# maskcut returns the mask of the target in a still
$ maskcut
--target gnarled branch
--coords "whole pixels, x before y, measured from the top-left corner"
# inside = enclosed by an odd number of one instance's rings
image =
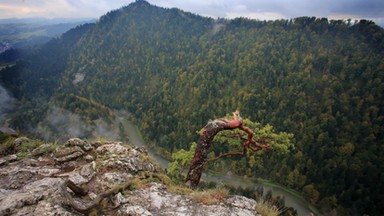
[[[63,194],[65,199],[63,203],[63,205],[68,206],[75,210],[76,211],[86,215],[89,215],[93,210],[98,208],[103,199],[111,197],[111,196],[116,194],[119,192],[121,192],[132,185],[132,181],[128,181],[107,191],[100,194],[93,200],[89,203],[85,205],[82,205],[75,201],[72,196],[68,193],[67,188],[67,187],[71,189],[76,195],[85,195],[82,193],[78,193],[81,191],[86,191],[80,187],[75,185],[71,180],[67,179],[63,184],[61,187],[62,194]]]
[[[185,181],[186,182],[190,181],[193,187],[197,186],[200,180],[201,176],[204,166],[207,162],[214,161],[224,157],[238,155],[245,155],[248,148],[252,151],[258,151],[262,149],[266,149],[271,150],[269,144],[260,144],[253,139],[254,133],[252,129],[243,125],[243,121],[240,116],[238,111],[233,112],[234,120],[224,119],[217,119],[213,121],[209,121],[207,125],[203,128],[198,141],[196,150]],[[247,139],[243,138],[239,133],[240,140],[246,141],[242,145],[244,151],[238,152],[231,152],[223,154],[215,158],[208,160],[207,158],[209,151],[209,149],[216,134],[223,130],[232,130],[237,128],[243,131],[247,134]],[[266,143],[266,139],[262,142]]]
[[[109,190],[104,192],[100,194],[94,199],[90,202],[84,205],[82,205],[74,200],[67,190],[69,188],[78,196],[83,196],[87,194],[87,190],[82,188],[78,186],[70,180],[68,178],[61,186],[61,190],[64,197],[63,205],[70,207],[76,211],[86,215],[89,215],[94,209],[98,209],[103,199],[109,198],[114,195],[127,189],[128,188],[132,187],[134,183],[134,179],[144,179],[149,177],[143,174],[143,176],[137,177],[114,187]],[[155,177],[161,180],[161,178],[157,173],[153,173],[149,176]]]

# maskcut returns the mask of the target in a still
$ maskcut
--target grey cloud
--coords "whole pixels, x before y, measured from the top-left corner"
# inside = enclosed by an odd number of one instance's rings
[[[384,16],[384,1],[380,0],[360,1],[355,0],[353,1],[345,1],[344,5],[339,5],[331,10],[334,13],[340,13],[356,15],[362,17],[367,17],[371,18],[382,17]]]
[[[271,13],[280,14],[287,18],[293,18],[301,16],[306,16],[327,17],[340,15],[351,16],[351,18],[359,17],[360,18],[373,18],[384,17],[384,0],[320,0],[313,1],[309,0],[292,0],[288,1],[282,0],[239,0],[235,1],[225,0],[221,1],[213,0],[197,0],[193,1],[171,0],[149,0],[150,3],[166,7],[178,7],[184,10],[204,15],[215,17],[224,17],[230,13],[242,14],[259,13]]]
[[[188,1],[182,0],[146,0],[155,5],[168,8],[177,8],[204,16],[227,18],[233,18],[233,15],[240,16],[248,16],[256,14],[262,14],[267,15],[265,19],[292,18],[304,16],[329,17],[327,18],[337,17],[357,19],[365,18],[384,21],[384,0],[288,0],[192,0]],[[97,18],[111,10],[117,9],[129,4],[135,0],[57,0],[53,1],[49,0],[2,0],[0,3],[0,18],[10,18],[10,13],[17,17],[26,15],[19,11],[19,12],[9,9],[7,14],[7,8],[23,6],[33,8],[35,13],[30,12],[29,16],[51,17],[64,17],[79,18],[90,17]],[[40,11],[36,8],[42,8],[41,13],[37,15]]]

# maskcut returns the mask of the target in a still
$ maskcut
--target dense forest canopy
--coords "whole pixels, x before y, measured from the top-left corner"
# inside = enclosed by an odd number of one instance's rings
[[[244,116],[262,123],[273,125],[275,130],[293,133],[296,147],[291,149],[288,156],[277,157],[272,154],[258,158],[243,158],[219,161],[229,166],[212,165],[213,170],[228,167],[237,174],[267,178],[303,192],[308,199],[326,212],[338,211],[343,214],[364,214],[375,215],[384,214],[383,144],[384,138],[384,81],[384,30],[370,21],[364,20],[356,22],[310,17],[302,17],[289,20],[261,21],[239,18],[229,20],[206,18],[176,9],[166,9],[153,6],[144,1],[138,1],[123,8],[107,13],[95,24],[83,25],[69,31],[60,38],[52,40],[29,56],[17,62],[15,66],[3,69],[0,74],[2,83],[17,99],[14,112],[9,115],[11,126],[25,132],[39,125],[54,107],[79,115],[83,121],[93,124],[100,118],[111,118],[110,110],[124,110],[132,114],[137,125],[147,140],[169,152],[174,152],[182,148],[189,149],[191,143],[197,139],[197,131],[210,119],[225,116],[228,112],[239,109]],[[217,155],[228,150],[215,145],[214,151]]]

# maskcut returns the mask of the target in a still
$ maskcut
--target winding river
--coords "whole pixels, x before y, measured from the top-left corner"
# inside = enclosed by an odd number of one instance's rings
[[[303,198],[295,196],[282,188],[283,187],[277,187],[260,183],[255,183],[255,179],[249,178],[245,178],[233,175],[229,176],[230,175],[211,174],[203,173],[202,178],[204,180],[213,181],[220,184],[223,183],[227,183],[232,185],[236,187],[240,186],[244,188],[249,187],[256,187],[261,184],[264,188],[264,192],[271,190],[274,196],[285,197],[285,205],[288,207],[292,207],[296,209],[299,216],[306,216],[310,214],[309,204]],[[133,145],[141,147],[146,147],[146,145],[138,130],[132,123],[127,120],[122,120],[121,122],[130,141]],[[169,161],[158,155],[147,147],[149,156],[163,169],[167,169]]]

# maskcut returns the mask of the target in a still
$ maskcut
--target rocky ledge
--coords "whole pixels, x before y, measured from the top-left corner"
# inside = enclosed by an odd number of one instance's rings
[[[20,155],[12,154],[4,155],[0,160],[0,215],[149,215],[255,215],[256,201],[240,196],[229,196],[218,203],[209,205],[198,202],[190,194],[184,195],[169,191],[169,180],[149,158],[145,149],[126,145],[119,142],[90,142],[76,138],[72,138],[62,145],[43,144],[29,150],[28,156],[21,159]],[[24,138],[14,140],[14,145],[21,145],[32,140]]]

